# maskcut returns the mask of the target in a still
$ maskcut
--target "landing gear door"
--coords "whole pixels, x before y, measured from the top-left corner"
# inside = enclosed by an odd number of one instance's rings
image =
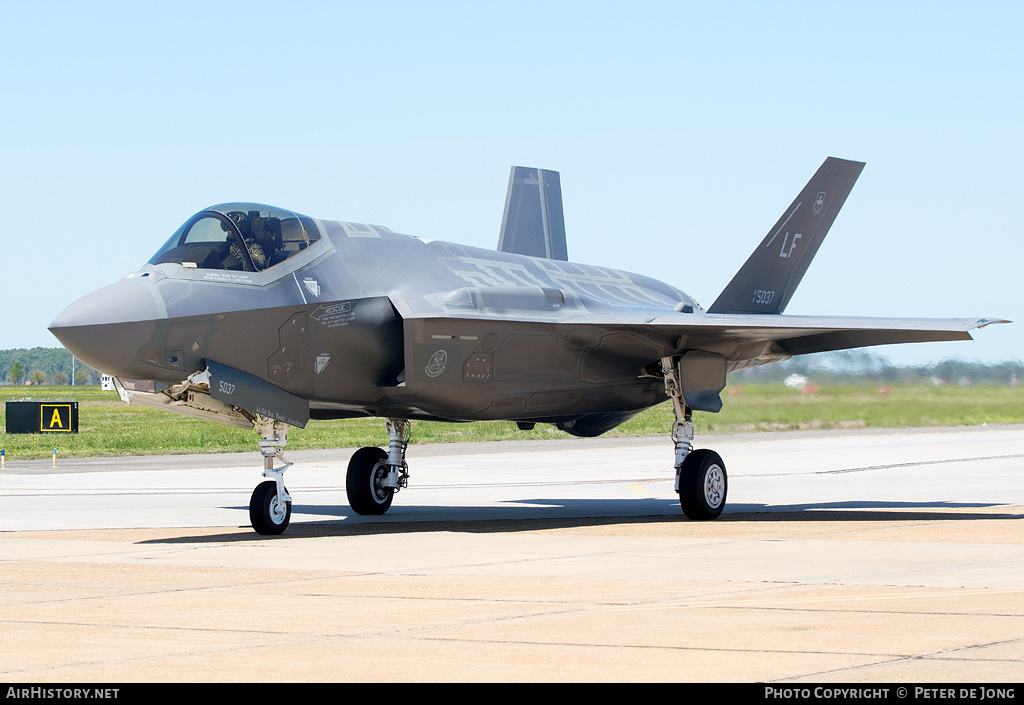
[[[718,413],[723,406],[720,394],[726,384],[726,361],[721,355],[695,350],[684,353],[679,365],[683,398],[687,405],[694,410]]]

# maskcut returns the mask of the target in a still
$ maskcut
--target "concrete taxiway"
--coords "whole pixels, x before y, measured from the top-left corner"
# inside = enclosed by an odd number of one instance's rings
[[[719,450],[729,469],[729,507],[718,522],[691,522],[682,517],[671,483],[672,448],[666,438],[569,440],[410,447],[411,481],[385,517],[352,516],[344,496],[344,472],[351,450],[285,453],[295,465],[285,474],[294,502],[292,524],[282,537],[259,537],[248,528],[247,503],[259,476],[259,454],[73,460],[9,462],[0,479],[0,623],[5,637],[0,672],[7,681],[615,681],[1020,682],[1024,671],[1024,426],[892,431],[866,430],[700,437],[700,445]]]

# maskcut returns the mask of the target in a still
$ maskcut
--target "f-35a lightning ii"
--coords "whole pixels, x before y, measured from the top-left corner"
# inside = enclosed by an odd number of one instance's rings
[[[828,157],[708,310],[682,291],[645,276],[568,261],[558,172],[520,167],[512,168],[497,252],[402,235],[380,226],[322,220],[260,204],[234,203],[211,206],[188,219],[140,270],[73,303],[54,320],[49,329],[81,361],[114,377],[122,399],[259,431],[266,480],[255,488],[250,505],[251,524],[260,534],[280,534],[289,524],[292,503],[283,479],[288,428],[316,419],[383,417],[390,446],[361,448],[350,459],[345,486],[354,512],[383,515],[408,479],[407,452],[411,421],[509,420],[525,430],[544,422],[576,436],[598,436],[666,398],[673,403],[676,487],[684,514],[695,519],[716,519],[726,504],[727,478],[724,461],[713,450],[693,449],[692,411],[719,412],[727,372],[785,360],[794,355],[883,344],[970,339],[969,331],[998,321],[990,319],[915,319],[790,316],[782,313],[863,168],[864,164]]]

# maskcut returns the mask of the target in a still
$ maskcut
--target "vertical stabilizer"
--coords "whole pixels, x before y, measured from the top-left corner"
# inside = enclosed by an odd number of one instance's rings
[[[709,313],[781,314],[786,307],[862,170],[865,163],[828,157],[822,165],[708,310]]]
[[[512,167],[509,182],[498,245],[498,251],[566,261],[568,260],[559,173],[555,171],[523,167]]]

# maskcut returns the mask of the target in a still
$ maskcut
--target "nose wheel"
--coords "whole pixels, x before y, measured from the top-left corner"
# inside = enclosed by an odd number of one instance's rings
[[[252,495],[249,506],[249,513],[251,525],[256,532],[262,535],[278,535],[284,532],[289,523],[291,514],[291,500],[283,501],[279,498],[277,485],[276,481],[265,481],[256,487]]]

